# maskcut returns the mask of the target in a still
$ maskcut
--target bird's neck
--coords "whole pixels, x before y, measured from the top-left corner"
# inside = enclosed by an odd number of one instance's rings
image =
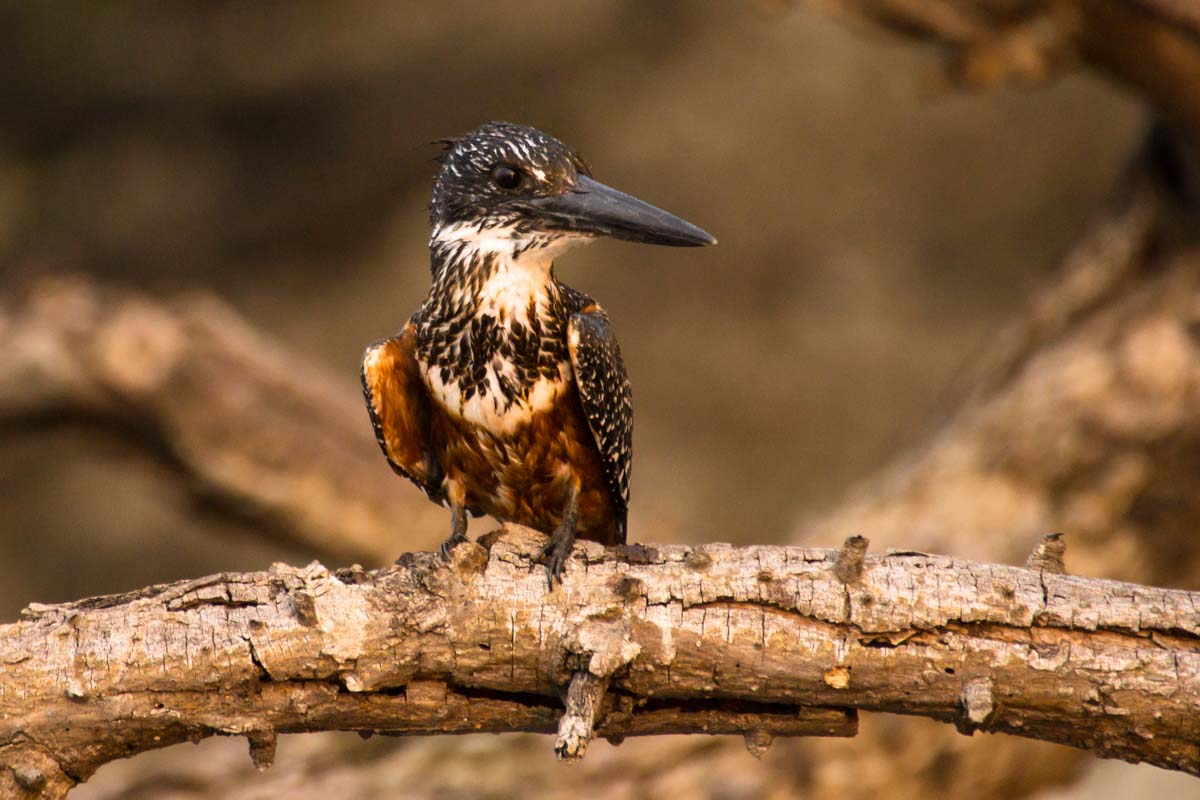
[[[509,417],[542,396],[551,397],[555,387],[571,372],[566,344],[567,305],[563,287],[554,278],[551,259],[560,248],[556,242],[517,237],[504,230],[456,229],[436,229],[430,243],[433,283],[427,299],[414,318],[418,357],[424,366],[431,389],[447,407],[490,427],[510,423]]]
[[[488,315],[509,325],[514,321],[530,327],[553,310],[560,292],[553,274],[553,257],[563,248],[555,239],[519,232],[512,228],[479,228],[473,225],[459,224],[436,228],[430,241],[431,263],[433,282],[422,312],[431,321],[444,322]]]

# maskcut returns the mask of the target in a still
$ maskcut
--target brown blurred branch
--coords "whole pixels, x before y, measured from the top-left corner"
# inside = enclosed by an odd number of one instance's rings
[[[1066,565],[1074,571],[1146,583],[1196,585],[1200,564],[1194,533],[1200,520],[1200,426],[1200,245],[1197,220],[1200,165],[1169,127],[1158,126],[1135,157],[1114,200],[1064,260],[1058,273],[1029,298],[1028,313],[1001,331],[977,370],[970,399],[937,435],[860,486],[831,510],[802,521],[795,538],[802,542],[830,531],[857,531],[886,546],[917,546],[989,562],[1022,559],[1024,541],[1047,530],[1066,530],[1072,542]],[[854,788],[856,798],[888,791],[903,796],[1013,797],[1071,778],[1085,760],[1078,753],[1052,753],[1032,742],[998,738],[982,747],[934,728],[906,729],[907,755],[896,754],[897,730],[865,730],[853,750],[838,742],[798,744],[795,758],[860,759],[868,750],[887,755],[890,769]],[[927,773],[929,763],[955,764],[952,786]],[[845,796],[834,780],[813,793],[825,797]]]
[[[409,520],[410,530],[440,531],[443,523],[435,508],[400,484],[384,465],[369,431],[358,390],[349,375],[342,385],[317,366],[251,327],[231,309],[209,295],[189,295],[164,303],[136,293],[114,291],[79,278],[46,280],[0,306],[0,424],[11,433],[78,422],[124,433],[177,470],[199,498],[253,522],[264,532],[343,562],[385,563],[406,548],[426,545],[425,539],[405,541],[397,520]]]
[[[247,736],[256,765],[269,766],[277,733],[334,729],[403,734],[554,730],[561,712],[558,695],[570,683],[559,754],[581,756],[589,725],[564,747],[576,712],[606,737],[675,732],[741,732],[757,755],[778,735],[854,735],[856,709],[913,714],[953,723],[963,732],[995,731],[1065,743],[1107,755],[1200,774],[1200,730],[1192,707],[1200,691],[1200,595],[905,552],[878,556],[780,547],[680,546],[605,548],[587,542],[577,549],[561,590],[547,594],[537,555],[544,536],[514,528],[458,548],[449,567],[423,552],[379,572],[276,566],[270,572],[222,575],[62,605],[29,607],[19,622],[0,629],[0,789],[58,798],[106,761],[185,740],[220,734]]]
[[[1073,62],[1082,61],[1112,75],[1150,99],[1165,116],[1191,129],[1193,140],[1200,140],[1200,94],[1194,88],[1200,84],[1200,14],[1194,4],[1177,0],[1093,0],[1002,2],[991,0],[812,0],[813,4],[861,18],[906,36],[937,43],[945,52],[944,76],[956,85],[987,87],[1008,83],[1037,84],[1055,77]]]

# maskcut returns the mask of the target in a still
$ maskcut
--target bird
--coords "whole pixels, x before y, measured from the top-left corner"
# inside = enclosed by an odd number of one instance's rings
[[[571,147],[538,129],[510,122],[489,122],[462,136],[445,139],[430,204],[430,289],[423,303],[397,334],[368,345],[360,367],[364,397],[377,440],[391,468],[450,511],[450,534],[438,550],[444,560],[467,538],[468,514],[527,526],[550,536],[537,559],[545,565],[550,590],[560,581],[577,537],[611,545],[626,543],[632,452],[633,409],[630,382],[605,310],[591,297],[560,282],[554,274],[554,259],[571,247],[602,237],[669,246],[715,245],[717,239],[691,223],[595,180],[587,162]]]

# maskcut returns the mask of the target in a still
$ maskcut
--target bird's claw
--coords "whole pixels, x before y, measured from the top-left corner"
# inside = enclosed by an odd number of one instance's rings
[[[563,551],[559,548],[555,548],[553,544],[542,551],[541,560],[545,561],[545,566],[549,591],[553,591],[556,579],[561,584],[562,576],[569,553]]]
[[[449,562],[451,558],[451,554],[453,549],[460,544],[468,540],[466,535],[456,534],[451,536],[440,545],[438,551],[440,559],[444,562]]]
[[[546,571],[549,591],[553,591],[556,579],[561,585],[564,570],[571,553],[574,540],[574,531],[560,528],[551,536],[549,541],[539,553],[537,560],[544,563]]]

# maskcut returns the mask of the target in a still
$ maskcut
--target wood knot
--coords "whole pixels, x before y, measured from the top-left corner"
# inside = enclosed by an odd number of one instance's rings
[[[869,540],[862,536],[857,535],[847,538],[838,554],[833,569],[835,576],[845,584],[856,583],[861,577],[864,570],[864,560],[869,544]]]
[[[850,683],[851,667],[847,666],[835,666],[826,671],[823,676],[824,682],[831,688],[840,690],[848,688]]]
[[[304,591],[297,591],[292,594],[292,602],[294,615],[303,627],[316,627],[319,621],[316,609],[315,599],[311,593]]]
[[[658,549],[637,544],[614,545],[611,550],[629,564],[641,565],[659,563],[660,555]]]
[[[18,786],[27,791],[32,792],[37,792],[44,788],[47,782],[47,777],[41,770],[34,766],[30,765],[19,765],[12,768],[14,780]]]
[[[646,596],[646,587],[644,582],[640,579],[628,575],[624,575],[615,581],[613,588],[613,592],[618,596],[628,600]]]
[[[684,559],[684,563],[687,568],[696,571],[704,571],[711,567],[713,562],[712,558],[708,553],[701,549],[690,549]]]

